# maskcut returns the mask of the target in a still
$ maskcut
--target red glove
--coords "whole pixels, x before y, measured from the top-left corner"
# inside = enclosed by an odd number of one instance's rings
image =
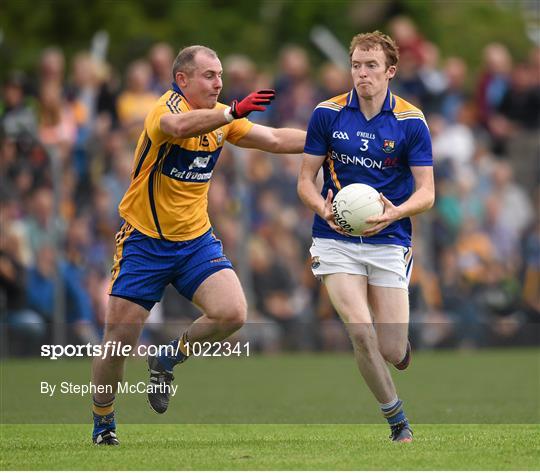
[[[271,89],[265,89],[253,92],[239,102],[235,99],[230,106],[230,114],[236,119],[245,117],[253,111],[265,111],[266,107],[275,97],[275,91]]]

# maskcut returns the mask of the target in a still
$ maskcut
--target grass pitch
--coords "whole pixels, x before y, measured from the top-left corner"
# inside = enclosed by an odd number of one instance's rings
[[[6,470],[422,470],[540,470],[540,359],[538,350],[494,350],[468,353],[451,352],[417,353],[407,372],[392,372],[415,432],[415,441],[409,445],[394,445],[387,439],[389,430],[378,412],[378,407],[358,374],[351,354],[257,356],[241,359],[195,359],[175,369],[179,390],[166,415],[156,415],[147,407],[144,394],[120,396],[117,403],[119,448],[93,446],[90,442],[91,426],[90,397],[65,394],[50,397],[40,393],[40,381],[88,383],[90,360],[9,360],[1,362],[1,445],[0,468]],[[148,379],[143,360],[129,359],[126,379],[135,382]]]
[[[89,444],[89,429],[87,425],[11,425],[2,427],[2,469],[31,470],[290,470],[534,470],[540,468],[539,452],[540,436],[536,425],[415,425],[415,441],[411,444],[393,444],[387,440],[388,430],[385,425],[260,425],[150,425],[132,424],[121,426],[118,432],[122,443],[121,447],[97,447]]]

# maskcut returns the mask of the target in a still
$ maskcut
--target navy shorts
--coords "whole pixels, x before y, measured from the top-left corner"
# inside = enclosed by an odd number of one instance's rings
[[[116,250],[109,293],[111,295],[133,300],[149,310],[155,303],[160,301],[167,284],[172,284],[178,292],[190,300],[201,283],[212,274],[226,268],[232,268],[232,264],[224,254],[222,244],[210,230],[201,236],[191,240],[177,242],[152,238],[140,232],[126,222],[116,235]]]

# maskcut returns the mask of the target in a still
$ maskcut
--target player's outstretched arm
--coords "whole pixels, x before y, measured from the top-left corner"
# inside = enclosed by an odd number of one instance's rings
[[[160,127],[162,131],[168,135],[178,138],[188,138],[201,135],[212,131],[230,122],[225,117],[223,109],[200,109],[178,114],[167,113],[161,116],[160,121]]]
[[[246,148],[254,148],[273,153],[295,154],[302,153],[305,144],[306,134],[304,130],[288,128],[274,128],[256,124],[251,129],[244,137],[237,141],[236,145]]]
[[[252,111],[264,111],[275,97],[275,92],[270,89],[264,89],[252,93],[240,101],[234,100],[228,108],[224,109],[219,108],[209,109],[199,109],[177,114],[165,114],[160,119],[160,127],[163,132],[169,135],[179,138],[188,138],[200,135],[214,130],[236,119],[247,117]]]

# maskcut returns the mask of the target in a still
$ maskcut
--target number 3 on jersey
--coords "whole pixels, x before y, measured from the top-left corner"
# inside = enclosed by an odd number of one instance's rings
[[[367,139],[361,139],[362,145],[360,148],[360,151],[367,151],[368,149],[369,140]]]

